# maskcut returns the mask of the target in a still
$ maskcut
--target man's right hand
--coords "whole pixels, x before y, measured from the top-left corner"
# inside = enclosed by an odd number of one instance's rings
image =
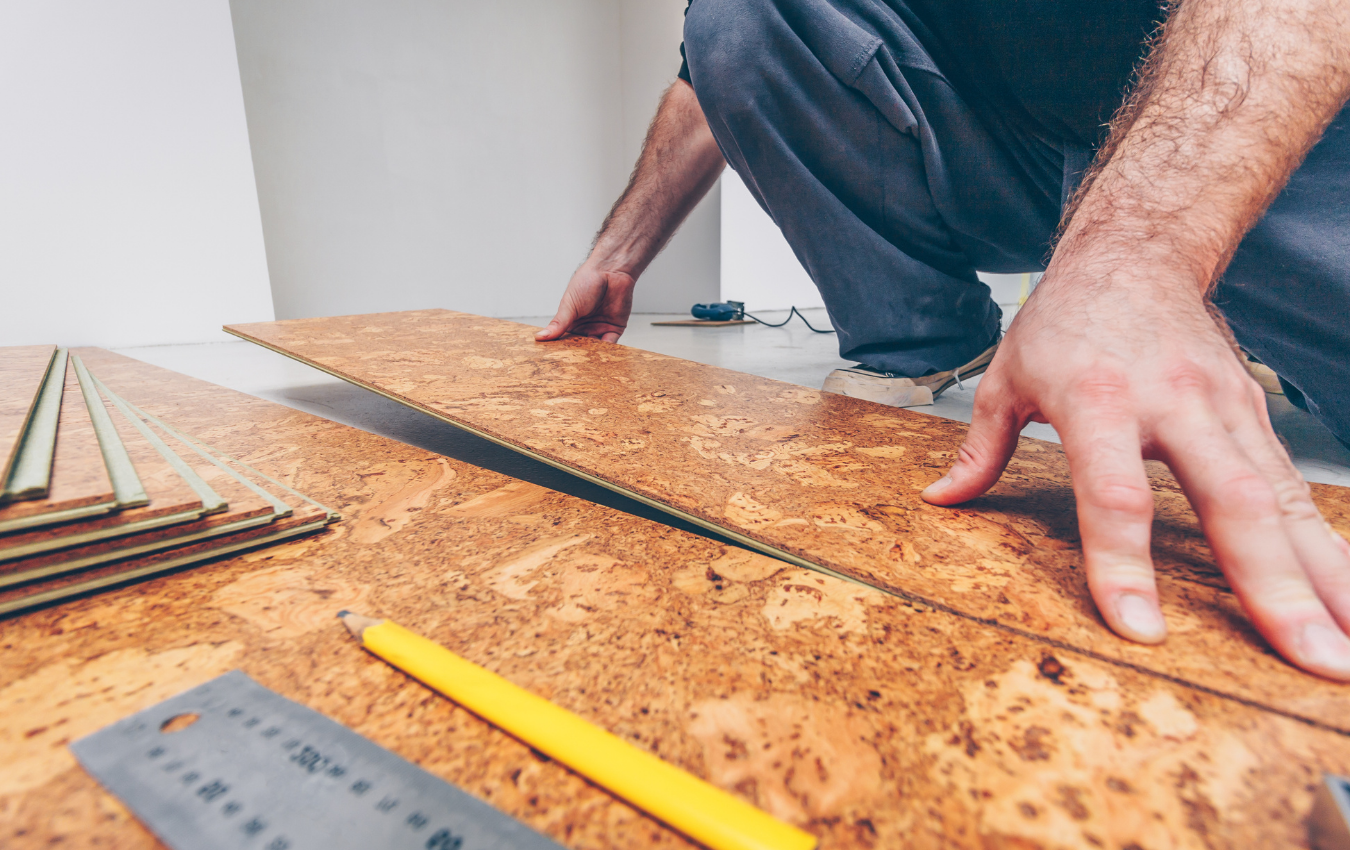
[[[546,327],[534,335],[537,341],[556,340],[569,333],[615,343],[625,330],[631,311],[635,279],[627,273],[601,270],[586,262],[574,273],[562,298],[556,314]]]
[[[1262,391],[1249,377],[1228,335],[1209,313],[1206,296],[1250,228],[1350,97],[1350,17],[1345,0],[1187,0],[1172,11],[1130,101],[1112,123],[1112,132],[1069,217],[1040,287],[1015,320],[976,393],[973,424],[956,464],[943,483],[924,492],[930,502],[956,505],[982,492],[998,478],[1026,421],[1048,421],[1060,431],[1073,479],[1088,585],[1110,627],[1135,640],[1157,643],[1165,634],[1149,552],[1154,500],[1141,458],[1166,461],[1194,507],[1216,560],[1256,628],[1289,661],[1326,678],[1350,682],[1350,546],[1325,523],[1270,424]]]

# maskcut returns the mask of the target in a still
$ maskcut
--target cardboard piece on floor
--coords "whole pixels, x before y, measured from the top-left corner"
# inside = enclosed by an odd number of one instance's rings
[[[718,327],[734,325],[754,324],[752,320],[699,320],[691,319],[690,320],[658,321],[649,323],[654,326],[695,326]]]
[[[0,347],[0,489],[4,488],[17,457],[22,440],[37,404],[40,392],[56,356],[57,347],[53,345]]]
[[[429,310],[230,326],[227,330],[498,442],[802,566],[844,576],[1020,634],[1157,673],[1348,731],[1344,705],[1348,689],[1301,672],[1277,657],[1249,624],[1214,563],[1185,497],[1161,464],[1149,464],[1157,499],[1153,544],[1161,598],[1173,630],[1163,646],[1144,646],[1120,639],[1102,624],[1085,584],[1068,466],[1060,446],[1024,437],[1002,480],[987,496],[956,509],[928,506],[918,493],[950,467],[967,425],[582,337],[537,344],[532,326],[447,311]],[[1313,486],[1314,496],[1332,525],[1350,532],[1350,500],[1344,487]]]
[[[111,355],[81,354],[118,394],[226,453],[341,509],[349,518],[332,532],[2,621],[7,680],[0,697],[0,797],[7,846],[134,845],[148,840],[143,829],[72,761],[62,743],[236,667],[571,846],[685,848],[680,837],[370,656],[344,636],[334,613],[344,608],[387,616],[817,836],[826,847],[1241,846],[1300,846],[1317,777],[1350,769],[1347,736],[679,531],[350,428]]]
[[[108,513],[118,507],[97,437],[74,369],[68,364],[65,376],[64,395],[61,406],[49,490],[45,498],[22,501],[0,506],[0,534],[13,533]]]

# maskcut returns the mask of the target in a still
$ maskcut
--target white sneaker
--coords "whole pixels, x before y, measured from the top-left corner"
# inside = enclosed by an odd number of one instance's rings
[[[861,365],[832,371],[826,378],[822,387],[824,391],[898,407],[908,407],[932,404],[937,396],[950,387],[986,371],[998,346],[997,342],[970,362],[955,369],[915,378],[911,378]]]
[[[1268,394],[1284,395],[1284,390],[1280,383],[1277,373],[1244,349],[1240,349],[1245,358],[1245,365],[1249,373],[1263,389]]]

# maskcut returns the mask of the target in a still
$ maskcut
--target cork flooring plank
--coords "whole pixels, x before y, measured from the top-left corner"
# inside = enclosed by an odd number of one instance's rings
[[[820,574],[109,354],[95,367],[113,389],[157,416],[342,511],[348,519],[316,536],[0,621],[0,645],[6,660],[0,699],[0,843],[13,848],[102,845],[132,848],[160,845],[70,757],[67,742],[230,669],[241,668],[263,684],[326,714],[574,848],[688,847],[680,837],[360,650],[333,616],[343,607],[390,617],[822,838],[831,848],[1302,847],[1313,786],[1323,770],[1350,771],[1350,737]]]
[[[231,326],[228,331],[737,539],[801,566],[819,568],[1031,638],[1158,674],[1345,730],[1347,687],[1310,677],[1279,659],[1250,625],[1213,562],[1197,522],[1177,484],[1160,464],[1149,464],[1157,499],[1154,553],[1170,636],[1162,646],[1142,646],[1118,638],[1102,624],[1086,588],[1067,462],[1056,444],[1024,438],[1000,483],[988,495],[956,510],[929,506],[918,495],[951,464],[967,425],[617,345],[576,338],[536,344],[531,326],[446,311],[431,310]],[[1314,496],[1333,526],[1350,533],[1350,500],[1344,487],[1313,486]]]
[[[45,498],[0,505],[0,535],[107,513],[118,507],[100,448],[77,377],[72,367],[67,363],[49,491]]]
[[[0,347],[0,483],[7,481],[28,423],[34,411],[42,385],[56,355],[57,347],[52,345]]]
[[[99,444],[118,505],[122,509],[147,505],[149,499],[134,462],[127,450],[104,400],[100,394],[95,381],[78,356],[71,356],[70,361],[78,379]]]
[[[65,349],[58,349],[39,392],[5,482],[0,502],[7,502],[45,498],[49,492],[67,367],[68,353]]]

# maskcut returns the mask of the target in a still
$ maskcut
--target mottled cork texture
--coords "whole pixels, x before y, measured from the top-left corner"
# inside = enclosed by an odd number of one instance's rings
[[[0,622],[5,674],[0,689],[0,845],[16,848],[71,846],[157,847],[154,838],[73,762],[67,742],[230,669],[240,668],[269,688],[314,708],[573,848],[687,847],[677,835],[362,651],[333,616],[344,608],[390,618],[806,830],[830,848],[1306,847],[1305,819],[1321,771],[1350,771],[1350,740],[1344,735],[677,530],[113,355],[81,353],[113,390],[179,428],[338,509],[347,519],[320,535]]]
[[[950,467],[967,425],[617,345],[577,338],[537,344],[532,326],[457,313],[433,310],[230,326],[227,330],[445,419],[774,549],[925,604],[936,605],[1010,630],[1184,681],[1347,731],[1347,687],[1311,677],[1280,660],[1252,628],[1213,560],[1183,493],[1161,464],[1149,464],[1157,499],[1153,550],[1170,634],[1164,646],[1143,646],[1116,637],[1101,621],[1086,587],[1068,468],[1059,445],[1025,438],[1000,482],[985,496],[957,509],[924,504],[918,493]],[[1333,526],[1349,531],[1347,490],[1315,485],[1313,494]]]

